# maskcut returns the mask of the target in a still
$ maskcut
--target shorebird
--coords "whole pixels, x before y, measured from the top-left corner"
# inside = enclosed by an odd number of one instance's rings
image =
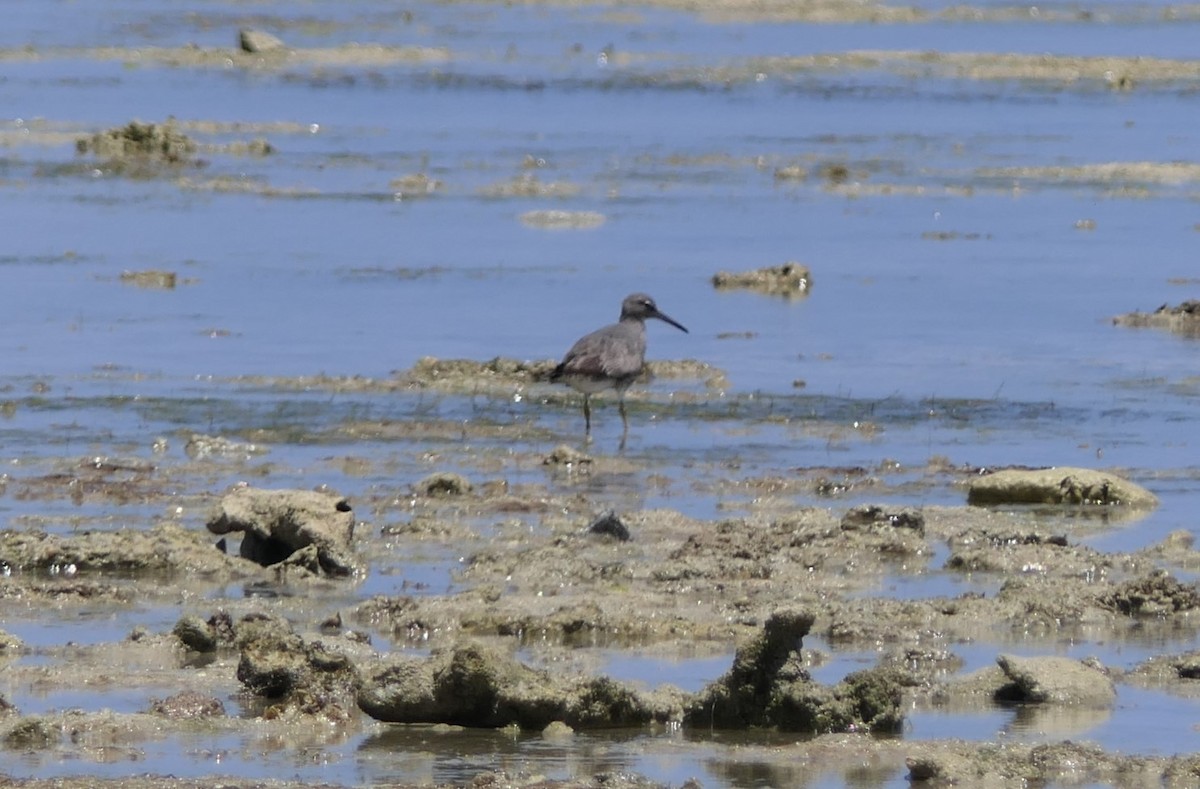
[[[607,389],[616,389],[623,426],[622,447],[628,430],[628,424],[624,401],[624,393],[644,369],[646,344],[645,320],[649,318],[659,319],[687,333],[684,326],[660,311],[652,298],[644,293],[634,293],[623,299],[619,321],[583,336],[571,348],[550,376],[550,381],[560,381],[583,393],[583,408],[585,419],[585,434],[590,440],[590,396]]]

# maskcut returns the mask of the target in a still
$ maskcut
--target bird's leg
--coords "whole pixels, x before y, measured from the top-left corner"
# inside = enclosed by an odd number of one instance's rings
[[[585,421],[585,435],[590,437],[590,418],[591,414],[589,401],[591,396],[587,393],[584,393],[583,406]]]
[[[622,419],[623,427],[622,437],[619,446],[620,449],[624,450],[628,431],[628,424],[626,411],[623,397],[623,393],[618,397],[619,411]]]

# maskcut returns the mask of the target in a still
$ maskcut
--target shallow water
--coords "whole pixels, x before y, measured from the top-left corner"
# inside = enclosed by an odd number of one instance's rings
[[[612,320],[625,293],[645,289],[691,332],[649,326],[651,357],[700,359],[728,373],[729,399],[662,404],[675,382],[655,381],[656,405],[636,404],[627,452],[672,481],[654,486],[635,473],[590,482],[594,506],[667,507],[704,519],[747,504],[717,484],[729,458],[747,479],[808,467],[898,464],[896,504],[961,504],[962,489],[928,478],[931,457],[957,465],[1062,464],[1118,468],[1162,498],[1147,518],[1083,538],[1102,551],[1135,550],[1193,525],[1200,493],[1194,430],[1200,411],[1195,340],[1111,326],[1111,316],[1194,296],[1198,184],[1189,178],[1056,176],[1002,169],[1189,160],[1197,149],[1193,82],[1145,83],[1126,93],[1097,85],[919,76],[882,68],[825,68],[713,81],[705,70],[754,58],[879,49],[1192,57],[1198,23],[1156,20],[1154,4],[1098,4],[1107,24],[1020,22],[881,24],[711,21],[659,10],[419,3],[406,18],[387,3],[199,4],[187,15],[168,3],[107,3],[103,12],[31,0],[7,5],[0,48],[229,46],[250,14],[276,20],[272,30],[299,47],[358,41],[448,48],[449,62],[251,72],[96,58],[85,49],[7,60],[0,90],[1,291],[5,296],[0,454],[13,481],[51,474],[68,458],[121,455],[181,464],[187,433],[233,435],[260,428],[310,435],[354,417],[536,424],[555,437],[544,446],[495,440],[439,447],[448,468],[472,452],[493,452],[510,483],[546,477],[503,457],[579,439],[579,410],[529,394],[518,402],[448,395],[285,392],[232,380],[237,376],[387,376],[424,356],[557,358],[579,334]],[[270,755],[242,742],[168,742],[128,763],[21,761],[13,774],[229,773],[355,782],[465,779],[481,769],[516,764],[557,776],[622,768],[674,783],[696,774],[712,785],[769,786],[778,775],[722,772],[717,745],[710,761],[676,745],[680,736],[580,737],[565,744],[489,732],[431,736],[383,731],[347,742]],[[186,189],[171,178],[106,177],[74,153],[73,137],[137,119],[159,122],[169,116],[210,125],[190,133],[213,145],[264,135],[278,152],[262,159],[212,153]],[[428,472],[419,443],[335,439],[270,443],[272,487],[328,485],[350,496],[397,489]],[[1078,735],[1117,749],[1160,754],[1195,750],[1194,703],[1122,687],[1118,709]],[[0,496],[0,514],[16,529],[33,520],[50,531],[156,523],[158,505]],[[166,630],[179,612],[156,609],[64,623],[4,612],[0,625],[37,648],[120,639],[137,625]],[[376,568],[344,598],[456,591],[458,556],[418,555]],[[790,261],[812,266],[813,293],[796,302],[711,288],[711,274]],[[998,709],[978,717],[916,713],[905,737],[1039,737],[1038,722]],[[723,672],[728,657],[679,664],[612,654],[604,669],[618,678],[696,688]],[[877,594],[913,598],[995,588],[941,572],[937,556],[928,572],[885,580]],[[203,497],[239,480],[239,472],[215,468],[209,478],[184,480],[178,515],[199,528]],[[1146,646],[1075,644],[1068,652],[1127,666],[1151,654],[1195,647],[1187,641]],[[549,208],[603,213],[604,225],[590,230],[546,230],[522,223],[524,212]],[[529,174],[579,187],[575,197],[494,197],[486,190]],[[136,708],[141,696],[85,695],[15,700],[21,708]],[[620,423],[610,402],[597,407],[594,453],[615,453]],[[392,180],[420,170],[445,183],[429,198],[400,197]],[[139,288],[121,281],[123,270],[174,270],[175,289]],[[829,681],[868,664],[869,655],[845,655],[822,668]],[[229,192],[204,186],[216,177],[278,191]],[[850,183],[833,184],[816,173],[822,164],[846,165]],[[354,455],[377,464],[365,474],[350,473],[337,459]],[[985,644],[968,664],[985,665],[1007,644]],[[776,179],[778,166],[809,168],[805,180]],[[838,507],[874,500],[870,490],[835,500]],[[247,593],[235,587],[206,590],[208,600]],[[797,495],[795,505],[831,506],[829,500]],[[905,785],[902,774],[863,785]]]

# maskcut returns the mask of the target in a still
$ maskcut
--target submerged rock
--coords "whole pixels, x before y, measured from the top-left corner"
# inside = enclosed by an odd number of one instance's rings
[[[809,267],[796,262],[788,262],[780,265],[742,272],[719,272],[712,277],[712,283],[715,289],[746,289],[770,295],[780,295],[788,297],[807,296],[811,285],[811,273]]]
[[[848,510],[841,520],[841,528],[846,531],[854,531],[866,528],[885,527],[910,529],[920,536],[925,536],[925,517],[918,509],[903,509],[888,511],[878,505],[859,505]]]
[[[247,458],[253,455],[263,454],[268,450],[252,443],[239,442],[218,436],[210,436],[202,434],[192,434],[186,443],[184,450],[191,459],[200,459],[219,456],[224,457],[238,457]]]
[[[593,458],[585,453],[565,444],[561,444],[554,448],[542,461],[543,465],[550,466],[581,467],[593,464]]]
[[[61,740],[61,728],[44,717],[23,717],[6,730],[0,739],[4,746],[10,749],[26,751],[50,749]]]
[[[1,629],[0,630],[0,658],[16,655],[24,647],[24,643],[17,637]]]
[[[1115,325],[1139,328],[1147,327],[1164,329],[1191,337],[1200,336],[1200,300],[1187,300],[1176,306],[1163,305],[1153,312],[1147,313],[1136,311],[1118,316],[1112,320]]]
[[[577,229],[581,230],[598,228],[606,222],[606,215],[593,211],[537,210],[522,213],[519,218],[523,225],[535,228],[558,230]]]
[[[174,290],[178,282],[178,275],[172,271],[150,269],[152,270],[124,271],[120,274],[120,282],[147,289]]]
[[[354,528],[353,510],[347,500],[340,495],[318,491],[292,490],[265,490],[246,487],[237,489],[225,496],[209,517],[207,527],[213,534],[244,533],[239,555],[265,566],[279,564],[304,551],[293,563],[330,575],[348,575],[356,569],[349,550]]]
[[[974,505],[1003,504],[1060,504],[1120,506],[1139,508],[1155,507],[1158,499],[1143,487],[1108,473],[1084,468],[1057,467],[1037,470],[1013,469],[1000,470],[973,480],[969,486],[968,503]]]

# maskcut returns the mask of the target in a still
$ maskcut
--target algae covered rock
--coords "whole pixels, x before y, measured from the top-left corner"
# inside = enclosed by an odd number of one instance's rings
[[[1164,304],[1152,312],[1147,313],[1136,311],[1118,316],[1112,320],[1115,325],[1138,328],[1159,328],[1189,337],[1200,337],[1200,300],[1187,300],[1175,306]]]
[[[161,124],[145,123],[134,120],[123,126],[96,133],[76,140],[76,149],[79,154],[90,154],[105,161],[116,170],[132,169],[136,172],[157,167],[197,166],[202,163],[194,157],[197,148],[196,144],[179,130],[173,118]]]
[[[194,651],[204,653],[215,651],[218,644],[217,636],[212,625],[195,615],[188,615],[181,618],[174,627],[172,632],[180,641],[183,645]]]
[[[1115,702],[1116,692],[1113,681],[1101,667],[1091,663],[1058,656],[1023,657],[1011,655],[1000,655],[996,661],[1010,682],[997,693],[998,698],[1008,701],[1057,704],[1094,708],[1107,708]]]
[[[252,614],[234,623],[235,642],[241,654],[236,673],[237,678],[250,693],[271,702],[266,716],[301,715],[319,716],[334,720],[345,720],[360,683],[358,670],[348,654],[320,640],[309,641],[293,631],[291,625],[280,617]]]
[[[178,720],[223,717],[227,714],[224,705],[218,698],[190,690],[185,690],[163,699],[151,699],[148,713],[166,718]]]
[[[357,697],[360,710],[381,721],[400,723],[433,723],[492,728],[514,725],[526,730],[540,730],[557,721],[575,729],[638,725],[665,718],[671,712],[633,688],[606,677],[564,678],[525,666],[509,656],[475,644],[464,643],[425,658],[405,657],[392,658],[367,671]]]
[[[1123,506],[1135,508],[1149,508],[1157,505],[1157,498],[1145,488],[1109,473],[1090,469],[1069,467],[1056,467],[1044,469],[1004,469],[973,480],[969,486],[968,503],[974,505],[1008,504],[1079,505]]]
[[[800,652],[802,639],[809,631],[816,617],[809,612],[785,611],[770,616],[760,634],[738,650],[731,670],[692,699],[685,711],[685,723],[720,728],[775,727],[781,730],[811,732],[895,731],[902,724],[901,703],[902,673],[891,669],[874,669],[853,673],[834,686],[825,686],[813,681],[802,663]]]
[[[352,508],[343,496],[321,491],[289,490],[265,490],[246,487],[236,489],[225,496],[210,515],[207,524],[208,531],[220,535],[241,531],[243,536],[239,553],[242,557],[266,566],[278,564],[311,547],[310,556],[301,555],[292,563],[332,575],[349,575],[356,567],[349,550],[355,523]]]
[[[461,475],[451,472],[435,472],[415,483],[414,490],[420,495],[431,497],[452,497],[465,495],[472,490],[472,485],[468,479]]]
[[[788,262],[783,264],[744,272],[719,272],[712,277],[712,284],[717,290],[736,289],[746,289],[770,295],[779,295],[792,298],[808,295],[811,285],[811,273],[808,267],[796,262]]]
[[[1192,611],[1200,607],[1200,593],[1195,584],[1183,584],[1165,571],[1157,571],[1145,576],[1124,582],[1111,591],[1100,596],[1097,601],[1100,606],[1127,616],[1154,618],[1160,618]]]

